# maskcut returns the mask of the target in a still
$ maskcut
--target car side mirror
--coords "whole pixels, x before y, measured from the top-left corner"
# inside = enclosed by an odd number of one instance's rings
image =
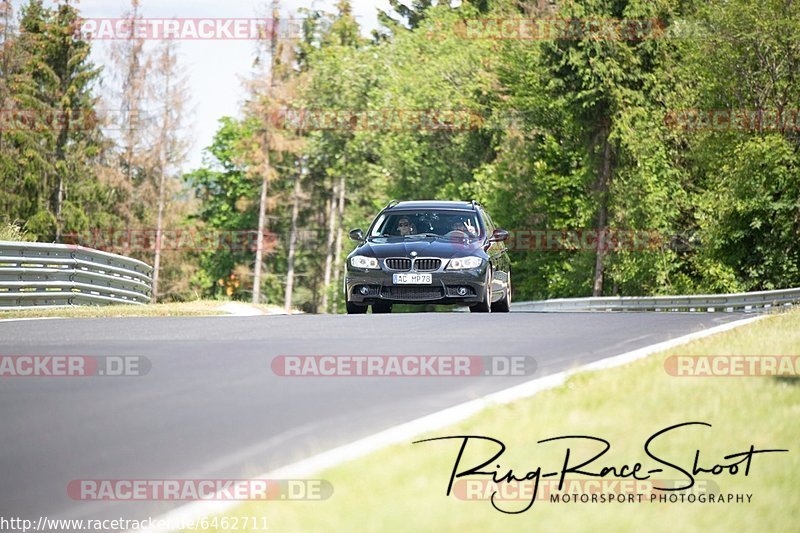
[[[354,229],[349,232],[349,236],[351,240],[362,242],[366,239],[364,239],[363,231],[360,229]]]
[[[493,233],[489,238],[489,242],[503,242],[509,240],[509,232],[505,230],[501,229],[495,229]]]

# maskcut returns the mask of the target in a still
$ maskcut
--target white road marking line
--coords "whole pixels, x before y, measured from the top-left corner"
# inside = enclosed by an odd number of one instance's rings
[[[29,318],[18,318],[4,319],[0,319],[0,323],[5,322],[25,321],[44,320],[52,320],[63,319],[66,317],[31,317]]]

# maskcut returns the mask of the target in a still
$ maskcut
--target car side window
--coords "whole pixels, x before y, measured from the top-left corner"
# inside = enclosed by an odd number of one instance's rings
[[[496,228],[492,220],[486,211],[482,210],[481,213],[485,223],[487,233],[487,237],[491,236]]]

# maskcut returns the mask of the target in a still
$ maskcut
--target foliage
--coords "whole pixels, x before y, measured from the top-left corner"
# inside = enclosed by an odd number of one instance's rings
[[[674,119],[687,110],[701,116],[717,111],[796,114],[800,108],[800,4],[778,0],[755,3],[749,0],[564,0],[556,3],[512,0],[463,1],[457,8],[440,1],[390,2],[370,40],[354,19],[349,1],[340,0],[332,13],[314,9],[303,10],[302,34],[297,42],[283,43],[254,76],[253,88],[239,118],[223,117],[203,165],[184,175],[183,185],[193,199],[191,213],[169,223],[196,230],[252,232],[257,226],[262,177],[268,176],[267,224],[270,235],[261,290],[270,303],[282,303],[287,282],[291,234],[296,234],[294,303],[309,312],[341,309],[340,278],[349,243],[346,230],[364,226],[389,199],[476,199],[485,205],[500,226],[513,230],[554,229],[617,229],[653,232],[661,238],[647,249],[605,250],[512,251],[516,299],[612,294],[626,295],[769,289],[800,285],[800,134],[796,123],[786,126],[749,121],[736,128],[706,122],[697,127]],[[54,239],[63,231],[114,223],[121,217],[153,221],[152,204],[132,200],[130,186],[103,177],[125,175],[149,184],[146,166],[130,154],[131,138],[118,147],[94,130],[0,131],[0,209],[7,219],[24,221],[26,229],[37,238]],[[18,29],[3,10],[0,95],[4,108],[93,113],[93,87],[99,72],[88,60],[89,44],[65,32],[78,11],[67,1],[50,10],[32,0],[23,7]],[[250,249],[221,249],[165,258],[173,272],[188,280],[174,290],[175,299],[194,296],[248,298],[254,255]],[[638,34],[601,38],[565,34],[553,39],[523,39],[469,38],[463,30],[471,23],[520,18],[657,21]],[[347,113],[388,113],[470,117],[464,128],[435,122],[424,127],[352,123],[338,127],[293,126],[280,120],[288,110]]]

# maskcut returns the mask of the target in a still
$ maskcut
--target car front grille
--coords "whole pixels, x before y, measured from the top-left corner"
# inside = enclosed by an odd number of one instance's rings
[[[407,258],[389,258],[385,260],[385,264],[388,269],[398,271],[409,271],[411,268],[411,260]]]
[[[442,263],[441,259],[430,259],[427,258],[423,259],[417,259],[414,264],[415,270],[420,271],[435,271],[440,268]]]
[[[382,289],[382,297],[399,300],[431,300],[443,298],[443,291],[441,287],[413,287],[387,286]]]

